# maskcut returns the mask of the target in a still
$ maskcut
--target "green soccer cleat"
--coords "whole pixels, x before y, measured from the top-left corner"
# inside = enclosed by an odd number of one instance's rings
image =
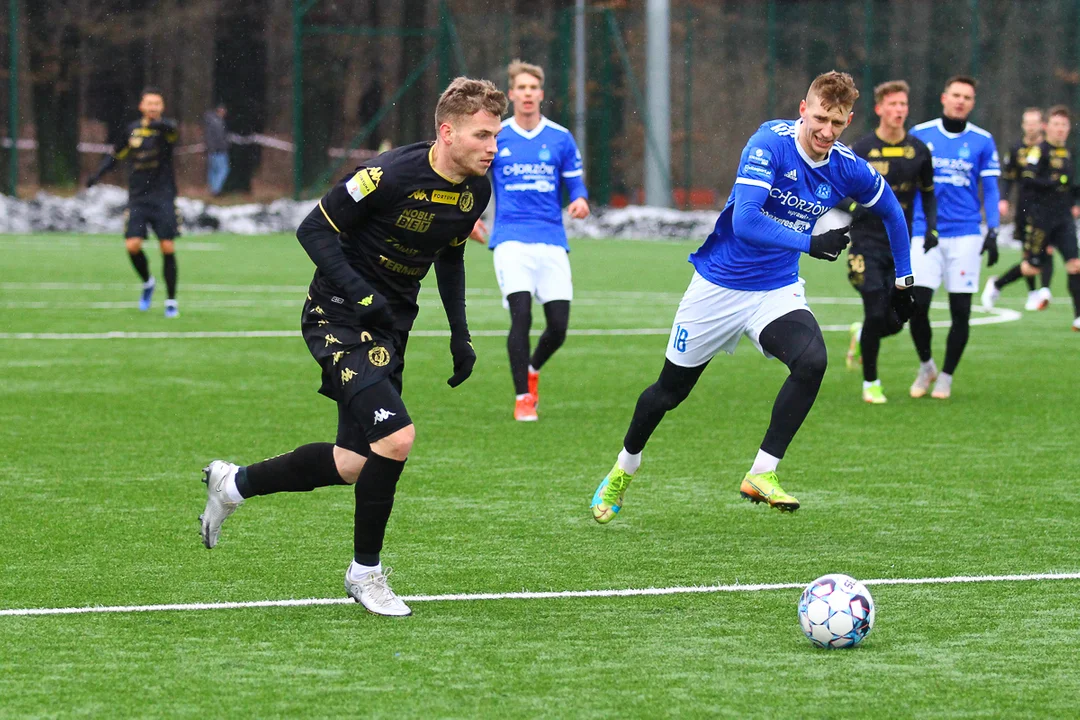
[[[849,348],[846,355],[845,362],[848,370],[853,370],[862,365],[860,335],[863,324],[862,322],[854,322],[849,328]]]
[[[881,383],[876,383],[863,388],[862,393],[862,398],[864,402],[871,404],[883,404],[887,403],[887,399],[884,393]]]
[[[798,500],[785,492],[778,482],[778,478],[775,472],[772,471],[760,474],[746,474],[741,484],[740,495],[754,503],[766,502],[770,506],[786,512],[793,512],[799,508],[800,504]]]
[[[620,510],[624,502],[624,494],[633,476],[625,472],[616,465],[612,469],[599,485],[591,501],[593,516],[598,523],[605,524],[611,521]]]

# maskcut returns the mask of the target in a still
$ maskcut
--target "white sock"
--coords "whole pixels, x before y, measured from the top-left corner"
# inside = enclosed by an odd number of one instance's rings
[[[240,503],[244,501],[243,497],[238,491],[235,480],[236,478],[236,471],[233,471],[225,480],[223,491],[228,502],[235,503]]]
[[[863,389],[865,390],[872,386],[876,385],[880,385],[880,379],[873,381],[863,381]]]
[[[520,401],[521,400],[527,397],[529,397],[529,393],[524,393],[526,394],[520,394],[515,396],[516,400]]]
[[[920,369],[929,372],[937,369],[933,359],[920,363]]]
[[[750,473],[756,475],[776,471],[780,459],[773,456],[763,450],[759,449]]]
[[[154,287],[156,283],[156,280],[154,276],[151,276],[143,285],[143,289],[148,289]]]
[[[856,334],[856,340],[857,342],[861,342],[861,338],[864,326],[860,325],[858,330]]]
[[[951,384],[952,376],[951,374],[943,373],[943,372],[938,375],[937,382],[943,384]]]
[[[538,374],[539,371],[534,368],[530,363],[528,366],[528,373],[533,374]]]
[[[176,299],[167,299],[165,302],[165,306],[170,307],[177,307],[178,303]]]
[[[353,560],[349,567],[348,574],[353,578],[358,579],[374,572],[382,573],[382,567],[381,562],[374,566],[368,566],[362,565]]]
[[[619,452],[617,463],[618,467],[628,474],[633,476],[639,468],[641,463],[641,453],[631,454],[624,448]]]

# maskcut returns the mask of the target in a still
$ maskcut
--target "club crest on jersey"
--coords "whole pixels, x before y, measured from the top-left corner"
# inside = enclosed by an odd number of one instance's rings
[[[830,186],[826,183],[822,183],[818,185],[815,191],[815,195],[820,198],[824,200],[828,200],[831,196],[831,190]]]
[[[968,146],[964,144],[964,146],[958,149],[957,153],[959,157],[965,159],[970,158],[971,152]]]
[[[371,364],[376,367],[384,367],[390,362],[390,354],[386,348],[376,345],[369,350],[368,357]]]
[[[551,159],[551,153],[545,145],[541,147],[538,153],[538,159],[543,162],[546,162]]]
[[[466,190],[461,193],[458,204],[460,210],[465,213],[470,212],[474,206],[474,197],[470,190]]]

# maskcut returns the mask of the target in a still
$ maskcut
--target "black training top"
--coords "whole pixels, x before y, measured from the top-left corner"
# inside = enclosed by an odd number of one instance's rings
[[[911,232],[916,192],[921,192],[929,229],[936,229],[936,203],[932,203],[934,172],[931,153],[922,141],[910,134],[906,134],[900,142],[895,144],[885,142],[873,131],[850,147],[855,153],[869,162],[888,182],[904,212],[909,232]],[[851,233],[853,244],[864,249],[868,245],[888,249],[888,236],[883,222],[877,215],[851,203],[845,203],[841,207],[853,213]],[[928,200],[935,208],[926,208]]]
[[[1024,202],[1024,212],[1037,214],[1041,218],[1051,218],[1055,216],[1069,216],[1077,198],[1077,189],[1074,176],[1074,160],[1068,147],[1055,147],[1045,140],[1042,143],[1029,149],[1026,155],[1019,164],[1020,170],[1021,196]]]
[[[129,195],[130,200],[145,199],[172,202],[177,194],[173,164],[173,148],[178,139],[178,131],[175,121],[166,119],[151,121],[144,119],[130,123],[126,128],[124,135],[116,142],[110,155],[106,157],[94,176],[95,180],[114,166],[118,160],[130,160]]]

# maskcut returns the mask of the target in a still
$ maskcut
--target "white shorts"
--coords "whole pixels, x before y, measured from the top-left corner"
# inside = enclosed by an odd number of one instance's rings
[[[503,241],[493,249],[495,271],[505,307],[509,307],[506,301],[508,295],[519,292],[529,292],[541,304],[556,300],[572,301],[573,297],[571,270],[567,250],[560,246],[542,243],[525,243],[517,241]]]
[[[979,291],[979,282],[981,266],[981,250],[984,240],[979,234],[953,237],[941,237],[938,245],[925,253],[923,249],[924,238],[920,236],[913,237],[911,248],[911,264],[916,286],[929,288],[936,291],[944,281],[946,291],[950,293],[975,293]]]
[[[721,351],[733,354],[742,335],[748,336],[762,354],[771,357],[760,345],[759,338],[761,331],[773,321],[791,312],[802,309],[810,310],[806,300],[802,280],[781,288],[765,291],[746,291],[724,288],[714,284],[695,272],[677,310],[666,352],[666,358],[680,367],[697,367],[709,361]]]

